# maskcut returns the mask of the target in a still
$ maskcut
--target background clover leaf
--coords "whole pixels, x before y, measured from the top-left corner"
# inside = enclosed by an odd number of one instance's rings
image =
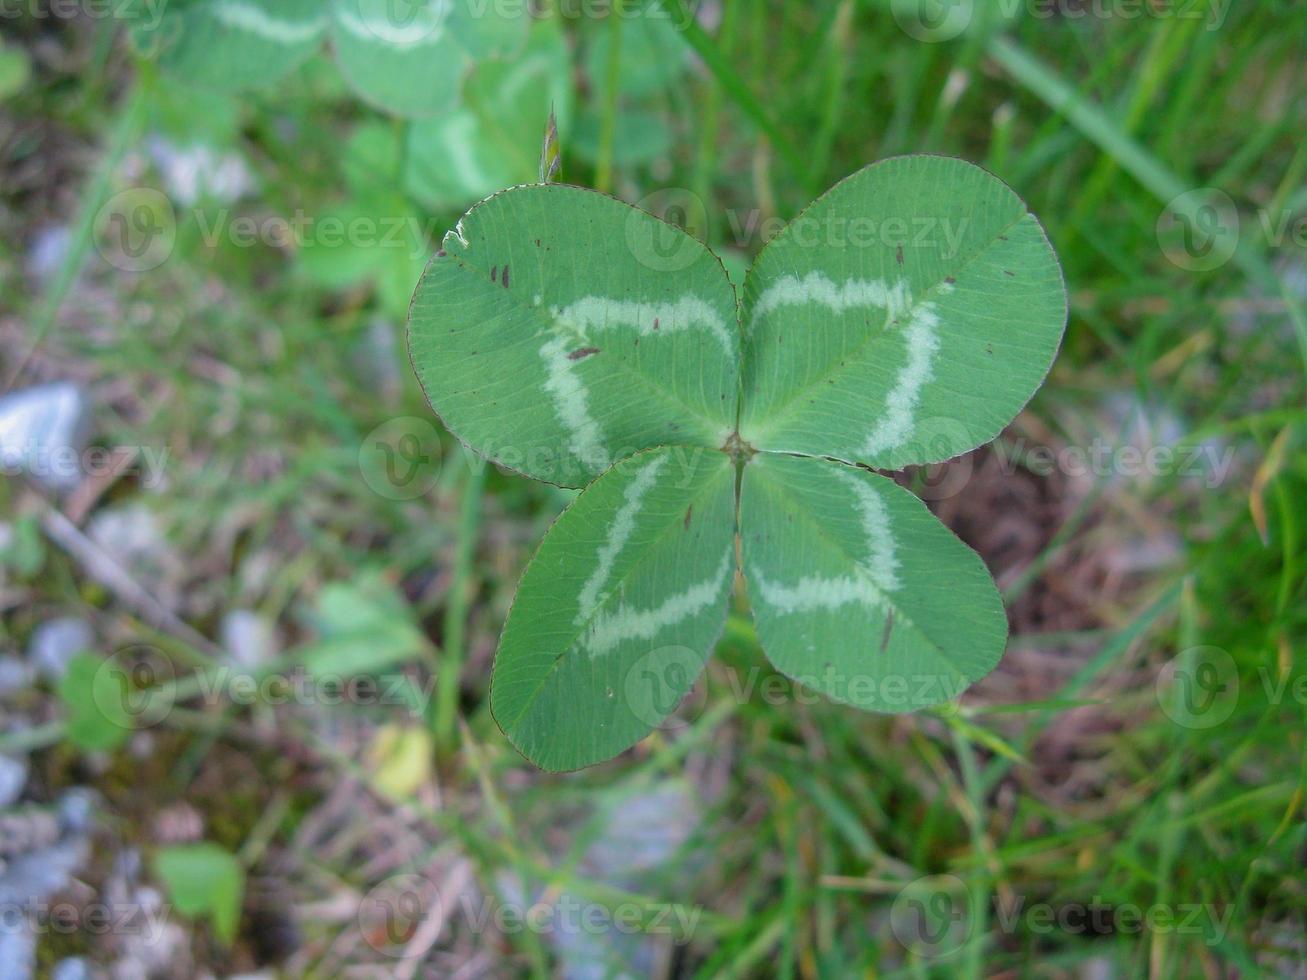
[[[524,44],[528,22],[526,5],[459,0],[171,0],[157,16],[144,16],[144,0],[123,14],[132,21],[136,47],[156,55],[163,67],[178,78],[208,88],[233,91],[266,88],[287,76],[330,39],[338,66],[348,83],[364,101],[398,116],[425,117],[454,110],[462,80],[474,61],[514,52]]]
[[[329,24],[322,0],[172,0],[164,5],[157,16],[146,16],[150,9],[140,0],[135,8],[124,10],[137,48],[157,56],[162,66],[173,75],[200,87],[230,92],[270,86],[292,72],[320,46]]]

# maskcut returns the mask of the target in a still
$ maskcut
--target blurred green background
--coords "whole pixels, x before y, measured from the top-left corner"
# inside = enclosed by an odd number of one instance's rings
[[[726,0],[639,2],[460,3],[458,43],[432,54],[350,34],[350,16],[382,17],[383,1],[26,2],[0,6],[0,449],[0,976],[797,977],[963,976],[1168,977],[1307,976],[1307,829],[1304,824],[1307,436],[1307,8],[1292,2],[1076,0]],[[486,708],[490,661],[522,567],[572,493],[500,472],[468,454],[429,413],[404,355],[403,316],[427,257],[465,209],[497,188],[538,179],[552,109],[562,181],[600,189],[682,225],[720,252],[737,283],[768,237],[834,181],[877,159],[909,152],[951,153],[982,164],[1017,189],[1050,232],[1071,293],[1069,332],[1047,385],[996,444],[901,479],[983,556],[1004,592],[1013,632],[1004,663],[954,705],[913,717],[873,716],[828,703],[772,673],[757,645],[741,592],[715,659],[672,722],[613,762],[567,776],[542,775],[511,750]]]

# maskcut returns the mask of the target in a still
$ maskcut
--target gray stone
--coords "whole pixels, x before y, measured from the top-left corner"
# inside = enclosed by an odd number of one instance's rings
[[[21,658],[13,654],[0,655],[0,697],[21,691],[31,686],[34,680],[34,674],[29,663]]]
[[[585,865],[600,880],[616,884],[640,871],[653,868],[671,859],[689,837],[699,817],[697,804],[688,786],[678,781],[665,783],[618,801],[608,815],[607,826],[585,855]]]
[[[75,788],[66,791],[60,799],[57,806],[60,824],[65,831],[71,833],[84,833],[90,830],[95,820],[97,796],[94,790],[83,788]]]
[[[54,492],[71,490],[81,482],[83,471],[81,456],[89,433],[90,417],[88,399],[77,385],[67,382],[57,382],[28,388],[0,397],[0,468],[7,474],[25,473]]]
[[[165,137],[155,134],[147,138],[147,152],[162,176],[169,196],[184,206],[192,206],[205,199],[226,203],[234,202],[255,188],[255,179],[242,157],[232,152],[221,152],[202,144],[180,146]]]
[[[72,237],[70,229],[65,225],[54,225],[41,228],[33,235],[27,258],[27,272],[34,278],[42,282],[47,282],[57,273],[62,264]]]
[[[51,980],[91,980],[92,976],[91,970],[87,961],[80,957],[71,957],[60,961],[53,967],[51,974]]]
[[[28,764],[26,758],[16,758],[0,754],[0,810],[13,805],[21,795],[26,783],[28,772]]]
[[[75,837],[57,844],[9,859],[0,875],[0,906],[21,907],[44,900],[68,886],[73,875],[81,869],[89,855],[87,838]]]
[[[34,975],[36,960],[36,935],[25,920],[17,917],[6,916],[0,919],[0,980],[30,980]]]
[[[221,645],[232,665],[247,669],[255,668],[270,660],[276,650],[275,636],[271,623],[251,610],[230,610],[223,618],[220,628]]]
[[[69,663],[76,654],[92,650],[95,643],[94,634],[88,622],[80,617],[59,617],[40,624],[33,631],[28,652],[28,659],[45,678],[58,681],[66,673]]]

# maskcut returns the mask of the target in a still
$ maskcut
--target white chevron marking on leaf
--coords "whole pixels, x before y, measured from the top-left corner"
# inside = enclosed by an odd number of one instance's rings
[[[614,563],[629,539],[644,498],[668,460],[666,455],[654,457],[642,466],[624,490],[624,500],[608,529],[607,539],[599,550],[594,569],[584,585],[579,597],[579,607],[575,622],[580,623],[590,618],[602,600],[601,592],[611,575]]]
[[[842,468],[832,470],[839,480],[849,487],[855,495],[869,549],[867,559],[860,563],[863,569],[881,591],[892,592],[899,587],[898,573],[899,564],[896,554],[896,541],[891,529],[889,517],[883,501],[874,488],[850,470]]]
[[[709,330],[729,355],[736,351],[731,331],[716,310],[697,296],[687,295],[671,303],[624,300],[595,296],[586,296],[564,307],[552,309],[558,318],[584,331],[604,330],[619,327],[634,327],[641,336],[675,332],[699,326]]]
[[[755,569],[749,573],[749,578],[755,583],[764,602],[781,615],[824,609],[836,609],[849,604],[857,603],[876,608],[884,604],[884,595],[867,579],[848,576],[825,578],[817,576],[803,576],[792,587],[769,581],[763,574]]]
[[[443,25],[447,12],[448,2],[433,3],[425,16],[417,17],[403,24],[383,19],[366,19],[358,13],[337,8],[337,19],[344,28],[359,39],[382,43],[398,49],[409,49],[437,44],[442,38],[444,31]]]
[[[922,302],[913,308],[906,331],[907,359],[899,371],[894,385],[887,398],[884,414],[873,429],[862,449],[865,454],[875,454],[901,445],[911,433],[915,411],[923,388],[933,378],[933,359],[940,346],[937,330],[940,321],[933,303]]]
[[[541,348],[540,355],[546,365],[548,375],[543,387],[552,397],[560,419],[570,434],[568,448],[576,457],[599,464],[604,469],[607,465],[607,454],[602,445],[602,432],[597,422],[590,414],[587,389],[575,371],[579,363],[568,356],[571,345],[566,337],[556,335],[549,338]]]
[[[283,44],[297,44],[315,39],[325,26],[325,19],[321,18],[300,22],[291,21],[271,16],[260,6],[237,1],[218,4],[210,8],[211,17],[227,27],[253,34],[263,39]]]
[[[728,551],[716,571],[711,577],[669,597],[650,609],[642,610],[623,605],[609,614],[603,614],[597,618],[583,640],[583,644],[592,658],[609,652],[621,642],[630,639],[650,639],[663,629],[687,619],[708,606],[718,597],[731,570],[733,554]]]
[[[936,305],[927,301],[914,302],[907,282],[901,279],[891,287],[881,280],[852,279],[839,286],[822,273],[812,272],[801,279],[791,275],[783,276],[762,292],[753,309],[749,329],[763,316],[783,306],[802,306],[816,303],[838,314],[850,309],[869,307],[886,310],[886,322],[908,315],[908,324],[904,332],[908,356],[887,399],[885,412],[869,436],[862,451],[870,455],[899,446],[911,433],[915,411],[923,388],[933,378],[933,359],[939,348],[937,329],[939,322]],[[953,292],[952,283],[942,282],[933,289],[942,294]]]
[[[730,334],[720,316],[707,303],[695,296],[685,296],[672,303],[662,303],[611,299],[597,296],[586,296],[564,307],[550,307],[553,316],[585,339],[588,334],[619,327],[633,328],[642,336],[654,336],[705,326],[730,355],[734,352]],[[587,389],[577,373],[580,362],[568,356],[583,343],[555,334],[547,339],[539,351],[549,373],[544,388],[553,398],[559,417],[570,432],[568,449],[578,458],[606,467],[609,461],[603,446],[603,431],[590,413]]]
[[[801,279],[792,275],[782,276],[763,291],[753,308],[750,323],[750,331],[760,318],[783,306],[804,306],[817,303],[839,314],[849,309],[868,307],[887,310],[887,319],[900,314],[910,305],[910,295],[907,283],[901,280],[892,286],[879,279],[852,279],[839,286],[821,272],[811,272]]]

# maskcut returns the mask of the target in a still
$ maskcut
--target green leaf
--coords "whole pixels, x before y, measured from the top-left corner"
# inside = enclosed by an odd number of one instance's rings
[[[623,166],[642,164],[667,155],[673,144],[673,135],[663,116],[653,111],[636,108],[623,111],[616,116],[612,163]],[[596,162],[600,155],[601,121],[598,113],[591,111],[580,116],[570,146],[578,157],[592,163]]]
[[[333,583],[323,587],[313,619],[321,636],[300,651],[302,660],[308,670],[318,678],[341,678],[371,672],[414,659],[426,650],[426,641],[402,595],[379,574],[363,574],[354,583]]]
[[[619,459],[641,449],[668,444],[721,448],[733,430],[738,386],[738,333],[734,292],[719,261],[703,245],[673,226],[603,195],[568,185],[521,186],[491,197],[466,213],[427,269],[412,300],[409,336],[410,358],[432,406],[450,430],[475,451],[507,467],[562,486],[582,486]]]
[[[531,181],[538,175],[539,153],[552,106],[560,129],[567,133],[573,96],[567,45],[555,20],[533,24],[525,52],[509,61],[489,61],[478,64],[464,88],[464,105],[430,119],[417,121],[410,128],[405,186],[414,197],[434,209],[454,206],[461,209],[501,188]]]
[[[418,216],[395,194],[377,194],[341,203],[315,215],[311,233],[306,236],[297,255],[298,269],[307,280],[326,288],[341,289],[365,282],[374,282],[385,312],[398,318],[405,315],[414,288],[423,270],[427,249]]]
[[[727,454],[684,446],[651,450],[621,462],[584,491],[553,526],[526,572],[504,630],[492,677],[491,709],[500,727],[527,758],[550,771],[571,770],[612,757],[635,743],[670,714],[694,683],[725,622],[734,566],[734,469]]]
[[[994,438],[1043,382],[1056,353],[1066,320],[1066,295],[1058,262],[1037,220],[1009,188],[984,170],[954,158],[920,156],[891,159],[865,168],[825,193],[764,248],[746,280],[742,312],[745,334],[742,438],[754,448],[833,457],[890,469],[951,458]]]
[[[353,88],[367,103],[402,116],[423,117],[451,109],[458,99],[460,83],[472,61],[515,50],[523,41],[527,24],[525,4],[490,2],[486,0],[333,0],[331,34],[338,64]]]
[[[942,525],[914,495],[886,478],[838,462],[759,453],[745,466],[740,507],[740,529],[745,578],[763,650],[778,670],[835,700],[874,711],[905,712],[953,698],[997,664],[1006,643],[1007,623],[1001,599],[981,559]]]
[[[659,92],[675,84],[685,70],[689,59],[689,49],[678,33],[670,12],[659,2],[640,8],[638,17],[614,13],[609,16],[624,16],[620,39],[620,69],[619,80],[621,93],[632,96],[644,96]],[[589,44],[585,61],[587,74],[594,89],[601,89],[606,83],[613,32],[605,20],[596,25],[596,32]]]
[[[58,695],[66,710],[66,728],[70,741],[81,749],[89,751],[110,751],[122,745],[134,727],[134,719],[126,704],[131,692],[120,689],[118,685],[129,682],[122,670],[115,670],[112,662],[89,653],[82,653],[73,657],[58,685]]]
[[[163,847],[154,858],[155,873],[165,883],[173,904],[181,914],[194,918],[208,918],[212,921],[215,934],[223,942],[230,945],[236,936],[245,884],[245,871],[236,857],[215,844],[208,842]]]
[[[270,86],[286,76],[313,53],[320,44],[328,23],[321,0],[172,0],[158,17],[152,16],[147,2],[141,0],[138,12],[133,17],[133,36],[138,48],[157,55],[162,66],[172,74],[198,85],[224,91],[233,91]]]
[[[39,523],[35,517],[25,516],[15,521],[12,527],[12,536],[0,551],[0,566],[11,568],[20,578],[27,579],[37,574],[44,564],[46,553]]]
[[[0,99],[6,99],[22,90],[26,85],[30,76],[30,63],[26,53],[21,47],[7,47],[0,41]]]

